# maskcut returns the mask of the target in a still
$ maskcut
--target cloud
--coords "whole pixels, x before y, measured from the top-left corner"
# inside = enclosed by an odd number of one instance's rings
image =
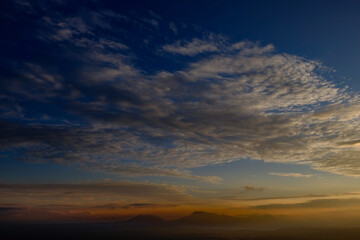
[[[148,10],[149,14],[153,17],[159,19],[157,20],[162,20],[161,16],[160,16],[152,11],[153,10]]]
[[[360,206],[360,199],[356,198],[352,198],[348,199],[316,199],[301,203],[283,204],[275,204],[259,205],[254,207],[254,208],[259,209],[289,209],[310,208],[330,208],[349,207]]]
[[[120,202],[125,202],[130,201],[134,202],[144,200],[155,203],[162,202],[184,202],[190,200],[191,198],[186,192],[185,187],[172,185],[138,182],[100,182],[96,183],[84,183],[62,184],[10,184],[0,183],[0,199],[4,202],[15,197],[18,199],[22,199],[22,204],[38,204],[42,202],[49,202],[53,204],[58,201],[62,204],[71,203],[73,206],[73,200],[77,199],[79,203],[89,202],[87,203],[97,202],[112,201],[116,200]]]
[[[16,211],[19,211],[24,210],[27,208],[15,207],[0,207],[0,212]]]
[[[176,23],[171,22],[169,23],[169,27],[173,32],[174,34],[178,34],[178,30],[175,24]]]
[[[80,36],[84,34],[92,34],[91,31],[88,26],[81,17],[73,17],[62,19],[61,21],[57,21],[48,17],[44,17],[43,19],[46,24],[50,26],[53,33],[52,35],[46,36],[52,40],[61,41],[70,40],[74,40],[75,38]]]
[[[321,157],[329,152],[325,150],[331,142],[327,146],[319,147],[327,138],[330,133],[320,130],[315,134],[316,128],[337,131],[344,131],[337,122],[320,121],[311,109],[321,103],[338,102],[348,98],[346,94],[316,74],[314,69],[321,67],[318,63],[290,55],[272,54],[255,51],[250,54],[236,51],[225,56],[216,54],[209,58],[190,63],[185,70],[171,73],[163,71],[151,76],[145,76],[139,72],[135,75],[124,70],[111,69],[113,73],[103,68],[98,69],[96,74],[83,74],[87,81],[80,79],[70,85],[78,95],[66,107],[69,113],[88,121],[94,127],[52,127],[37,125],[23,125],[23,136],[16,130],[6,130],[10,140],[16,138],[17,144],[26,139],[26,151],[28,157],[40,160],[52,159],[59,163],[65,159],[72,159],[78,162],[96,152],[93,159],[102,156],[103,159],[120,156],[124,159],[132,159],[141,165],[141,161],[147,161],[158,167],[193,167],[236,160],[242,158],[263,159],[267,161],[298,162]],[[63,129],[56,139],[51,139],[52,133],[57,128]],[[96,61],[113,64],[113,58],[102,59],[97,56]],[[25,135],[27,131],[37,131],[37,134]],[[115,163],[124,168],[121,158]],[[36,150],[38,143],[43,147],[41,151]],[[80,101],[85,97],[92,100],[85,102]],[[65,140],[71,137],[77,141]],[[125,78],[131,76],[138,79]],[[309,129],[310,124],[313,130]]]
[[[312,176],[312,174],[308,174],[296,173],[285,173],[273,172],[268,173],[271,175],[285,177],[295,177],[308,178]]]
[[[252,198],[240,199],[243,200],[257,201],[266,200],[276,200],[293,199],[304,199],[315,198],[330,197],[335,195],[319,194],[306,194],[304,195],[286,196],[274,197],[270,197],[256,198]],[[340,194],[343,195],[348,195],[346,194]],[[350,193],[349,195],[351,195]]]
[[[194,56],[202,53],[209,52],[218,52],[219,50],[217,46],[214,43],[203,40],[197,39],[199,38],[195,38],[191,40],[193,41],[178,41],[172,44],[170,44],[163,46],[163,50],[164,50],[170,53],[183,55]],[[174,28],[170,26],[172,30]]]
[[[132,164],[122,164],[124,165],[117,164],[113,164],[109,163],[109,164],[103,163],[105,164],[96,164],[88,168],[94,171],[103,171],[111,173],[120,174],[126,176],[166,176],[191,179],[203,181],[213,183],[220,183],[223,179],[217,176],[200,176],[191,174],[190,171],[181,169],[173,168],[146,167],[140,165]]]
[[[156,207],[165,206],[163,205],[156,204],[146,203],[134,203],[124,206],[122,206],[123,209],[136,208],[147,208]]]
[[[262,187],[258,187],[247,185],[245,186],[244,187],[245,191],[262,191],[265,189]]]
[[[358,95],[327,80],[324,76],[331,71],[319,62],[286,53],[277,52],[272,44],[263,45],[250,41],[232,42],[224,36],[209,34],[193,37],[191,41],[182,39],[169,42],[168,38],[144,27],[140,18],[122,15],[106,9],[91,9],[82,17],[60,12],[38,17],[39,21],[28,27],[34,35],[19,36],[18,40],[29,39],[34,42],[34,51],[44,53],[42,57],[20,60],[9,56],[3,57],[0,69],[0,98],[6,99],[7,107],[1,107],[0,146],[2,155],[10,155],[15,159],[26,161],[65,164],[93,171],[103,171],[125,175],[169,176],[216,182],[222,180],[215,176],[196,176],[191,173],[191,168],[246,159],[261,160],[272,162],[308,164],[314,168],[341,174],[358,176],[360,172],[359,155],[360,103]],[[173,54],[197,56],[180,63],[170,54],[159,54],[159,48]],[[168,60],[170,65],[158,64]],[[144,38],[151,39],[144,45]],[[152,39],[157,39],[157,44],[152,43]],[[16,46],[25,46],[19,41]]]

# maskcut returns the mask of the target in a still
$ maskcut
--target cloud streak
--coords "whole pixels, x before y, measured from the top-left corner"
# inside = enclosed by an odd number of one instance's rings
[[[202,53],[209,52],[218,52],[219,50],[217,46],[213,43],[203,40],[197,39],[199,38],[195,38],[191,40],[193,41],[178,41],[172,44],[170,44],[163,46],[163,50],[170,53],[183,55],[194,56]],[[176,33],[177,31],[175,25],[170,25],[170,28]]]
[[[257,187],[249,185],[245,185],[247,186],[244,186],[245,191],[262,191],[265,189],[262,187]]]
[[[308,174],[296,173],[287,173],[273,172],[268,173],[271,175],[285,177],[293,177],[300,178],[298,177],[303,178],[308,178],[312,176],[312,174]]]
[[[358,198],[352,198],[348,199],[316,199],[301,203],[285,204],[276,204],[260,205],[253,208],[260,209],[287,209],[318,208],[332,208],[351,207],[360,206],[360,199]]]
[[[14,198],[21,199],[21,203],[30,205],[49,202],[49,203],[53,204],[59,201],[59,203],[64,204],[68,203],[74,205],[73,199],[77,199],[78,203],[86,204],[99,202],[114,201],[123,202],[127,204],[130,202],[137,202],[143,200],[155,203],[162,202],[186,202],[192,198],[186,193],[186,188],[181,186],[168,185],[164,184],[158,184],[143,182],[97,182],[93,183],[82,183],[60,184],[12,184],[0,183],[0,198],[2,202],[6,202],[6,200],[14,200]]]

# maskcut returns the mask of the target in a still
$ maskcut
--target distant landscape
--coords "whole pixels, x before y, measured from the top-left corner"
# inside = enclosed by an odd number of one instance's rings
[[[0,223],[0,239],[5,240],[15,240],[36,239],[41,240],[50,239],[54,240],[73,239],[151,239],[176,239],[231,240],[283,240],[287,239],[302,240],[310,239],[325,240],[341,239],[346,240],[352,240],[359,239],[360,235],[360,228],[336,228],[294,227],[281,225],[280,220],[268,215],[255,215],[244,217],[235,217],[204,212],[195,212],[190,215],[171,221],[166,221],[154,215],[138,215],[126,220],[120,222],[104,223]]]

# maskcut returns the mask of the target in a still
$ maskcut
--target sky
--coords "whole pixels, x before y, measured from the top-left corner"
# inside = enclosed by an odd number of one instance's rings
[[[360,173],[360,85],[358,79],[360,75],[360,34],[358,30],[360,3],[356,1],[78,1],[53,0],[44,1],[13,0],[0,2],[0,213],[0,221],[112,221],[139,214],[152,214],[171,219],[199,210],[235,215],[260,214],[284,215],[297,218],[338,216],[350,220],[359,219],[360,199],[359,177]]]

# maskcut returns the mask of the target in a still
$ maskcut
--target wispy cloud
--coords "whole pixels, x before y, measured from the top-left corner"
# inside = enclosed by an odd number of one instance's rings
[[[246,158],[268,162],[295,163],[308,164],[317,169],[348,175],[360,175],[359,151],[360,102],[357,94],[338,86],[325,78],[323,73],[331,71],[319,62],[289,54],[276,52],[273,44],[263,45],[251,41],[232,42],[225,37],[211,34],[205,36],[195,36],[190,40],[179,39],[171,42],[166,37],[157,35],[161,44],[151,44],[151,36],[157,31],[144,28],[142,19],[114,13],[110,10],[96,9],[88,12],[88,18],[57,13],[39,18],[34,36],[27,36],[46,49],[38,49],[47,56],[30,62],[2,59],[5,70],[1,72],[0,97],[8,102],[8,107],[1,107],[0,143],[2,154],[13,153],[13,157],[24,161],[49,162],[121,174],[169,176],[216,182],[222,180],[215,176],[196,176],[191,172],[191,168],[240,160]],[[171,62],[176,67],[172,68],[159,64],[149,71],[148,59]],[[196,56],[180,64],[173,54]],[[129,23],[137,27],[122,29],[110,27],[123,25]],[[135,40],[140,39],[143,44],[142,37],[150,37],[148,43],[140,46]],[[311,177],[307,174],[289,173],[298,177]],[[16,106],[16,115],[9,106]],[[171,54],[159,54],[159,50],[167,52]]]
[[[205,40],[201,40],[197,38],[195,38],[191,40],[193,41],[178,41],[172,44],[170,44],[163,46],[163,49],[168,52],[175,54],[194,56],[201,53],[210,52],[218,52],[219,50],[217,46],[213,43]],[[170,28],[175,30],[174,26]]]
[[[69,204],[73,205],[73,200],[76,199],[78,203],[88,205],[95,202],[99,202],[103,203],[107,201],[112,201],[116,200],[120,203],[138,202],[144,200],[150,203],[185,202],[191,199],[191,196],[186,193],[186,189],[184,186],[180,186],[161,184],[157,184],[145,182],[97,182],[93,183],[80,183],[58,184],[10,184],[0,183],[0,198],[2,202],[13,201],[15,196],[23,204],[35,205],[44,204],[48,202],[53,204],[58,201],[62,204]]]
[[[262,187],[257,187],[249,185],[245,185],[247,186],[244,186],[245,191],[262,191],[265,189]]]
[[[273,172],[268,173],[271,175],[285,177],[295,177],[308,178],[312,176],[312,174],[308,174],[296,173],[292,173],[294,172],[289,173]]]
[[[0,205],[0,212],[16,211],[26,210],[25,209],[27,208],[15,207],[1,207]]]
[[[171,22],[169,23],[169,27],[173,32],[174,34],[178,34],[178,29],[175,24],[176,23]]]
[[[360,199],[358,198],[352,198],[348,199],[317,199],[304,202],[300,203],[284,204],[276,204],[260,205],[253,208],[262,209],[289,209],[310,208],[336,208],[347,207],[351,206],[353,207],[355,206],[360,207]]]
[[[148,167],[143,166],[134,164],[121,164],[101,163],[99,164],[95,164],[91,166],[89,163],[88,169],[95,171],[103,171],[111,173],[120,174],[126,176],[167,176],[180,178],[184,178],[203,181],[213,183],[220,183],[223,179],[217,176],[204,176],[194,175],[188,170],[181,169],[175,168]]]

